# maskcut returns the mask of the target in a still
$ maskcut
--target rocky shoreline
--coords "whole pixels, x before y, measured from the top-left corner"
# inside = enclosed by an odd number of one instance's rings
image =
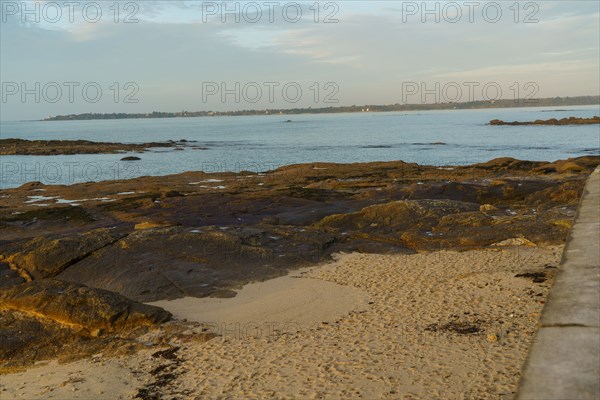
[[[491,120],[488,125],[503,126],[507,125],[510,126],[539,125],[539,126],[548,125],[554,126],[571,125],[583,125],[600,124],[600,116],[595,116],[591,118],[583,118],[571,117],[559,119],[554,118],[546,120],[539,120],[522,122],[516,121],[511,122],[507,122],[497,119]]]
[[[36,182],[0,191],[0,229],[2,233],[0,256],[0,368],[6,372],[45,359],[59,357],[78,358],[109,347],[127,352],[160,343],[160,335],[145,345],[135,338],[152,331],[181,332],[186,329],[182,322],[166,323],[170,313],[141,303],[186,297],[231,297],[244,284],[286,275],[290,270],[330,260],[332,253],[347,252],[386,254],[413,254],[417,252],[500,248],[508,246],[550,246],[564,243],[588,175],[600,164],[600,157],[592,156],[552,162],[536,162],[504,158],[469,166],[452,167],[424,166],[400,161],[356,164],[317,163],[287,166],[267,173],[251,172],[209,174],[195,171],[176,175],[50,187]]]
[[[177,141],[172,140],[165,142],[129,143],[97,142],[84,140],[31,140],[10,138],[8,139],[0,139],[0,155],[65,155],[88,154],[111,154],[131,152],[145,152],[152,148],[172,148],[176,150],[186,147],[191,147],[195,149],[205,150],[206,148],[194,145],[194,142],[182,139]]]

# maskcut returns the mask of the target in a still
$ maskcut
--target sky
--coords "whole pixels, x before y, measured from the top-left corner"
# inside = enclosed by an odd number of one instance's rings
[[[600,91],[600,1],[416,1],[321,1],[299,2],[277,1],[95,1],[0,1],[0,73],[2,92],[0,119],[5,120],[32,120],[58,115],[92,112],[214,111],[379,104],[439,102],[563,96],[598,95]]]

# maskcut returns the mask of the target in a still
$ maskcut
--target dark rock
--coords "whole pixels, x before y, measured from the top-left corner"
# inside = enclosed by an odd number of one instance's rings
[[[19,285],[25,282],[25,279],[16,271],[11,269],[7,263],[0,262],[0,290],[7,289],[11,287]]]
[[[178,191],[171,190],[164,193],[164,197],[168,198],[175,197],[181,197],[184,195]]]
[[[263,279],[281,276],[290,268],[317,262],[330,254],[330,246],[334,238],[331,234],[312,230],[292,234],[274,230],[266,230],[247,227],[223,230],[213,227],[205,227],[191,232],[185,227],[167,227],[135,231],[115,245],[105,247],[70,267],[59,275],[59,279],[114,291],[135,300],[147,302],[191,296],[202,297],[246,283],[259,277]]]
[[[127,144],[122,143],[96,142],[84,140],[31,140],[8,138],[10,139],[0,139],[0,155],[45,155],[68,154],[111,154],[129,151],[144,151],[148,148],[153,147],[171,147],[174,143],[155,142]]]
[[[374,231],[381,232],[391,232],[396,233],[420,225],[424,228],[430,228],[434,222],[438,222],[445,215],[479,210],[479,205],[451,200],[402,200],[368,207],[355,213],[330,215],[316,225],[334,227],[342,230],[346,229],[359,230],[366,232]]]
[[[121,161],[134,161],[141,160],[141,158],[140,157],[132,156],[129,156],[121,158]]]
[[[95,336],[104,332],[135,328],[141,325],[151,325],[164,322],[170,319],[171,314],[163,309],[130,300],[116,293],[53,279],[44,279],[29,282],[6,291],[0,292],[0,310],[11,310],[34,316],[42,316],[76,331],[83,331]]]
[[[31,315],[12,310],[0,310],[0,370],[31,364],[38,360],[58,356],[65,347],[81,338],[74,336],[71,329],[50,319],[36,317]]]
[[[88,256],[99,249],[113,243],[122,238],[125,234],[116,230],[102,229],[97,229],[82,234],[55,238],[49,237],[40,237],[24,242],[14,242],[9,245],[4,246],[0,253],[4,260],[33,279],[38,279],[54,277],[70,266]]]
[[[280,223],[280,219],[276,216],[267,216],[262,219],[262,221],[263,223],[273,225],[277,225]]]
[[[171,315],[163,309],[134,302],[114,293],[50,279],[26,283],[7,290],[0,290],[0,372],[11,371],[15,368],[32,365],[37,361],[58,357],[60,361],[71,361],[94,354],[102,353],[106,356],[128,354],[146,346],[136,339],[140,335],[156,329],[158,324],[168,320]]]

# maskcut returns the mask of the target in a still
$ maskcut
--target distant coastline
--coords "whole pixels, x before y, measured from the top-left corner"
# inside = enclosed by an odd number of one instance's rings
[[[94,120],[172,118],[238,116],[265,115],[327,114],[342,113],[377,112],[414,111],[482,109],[532,107],[572,106],[587,105],[600,105],[600,96],[578,96],[576,97],[558,97],[538,99],[506,99],[494,101],[480,101],[457,103],[411,104],[369,105],[361,105],[315,108],[273,109],[226,111],[194,111],[164,112],[154,111],[150,113],[90,113],[61,115],[49,117],[41,121]]]

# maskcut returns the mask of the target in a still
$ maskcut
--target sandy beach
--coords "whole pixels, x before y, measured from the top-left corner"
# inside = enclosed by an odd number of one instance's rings
[[[542,248],[521,246],[467,252],[434,252],[409,255],[371,255],[359,253],[336,255],[334,262],[270,281],[246,286],[236,299],[182,299],[161,304],[179,318],[201,319],[200,305],[209,301],[220,319],[196,326],[189,334],[216,327],[215,322],[226,322],[228,327],[224,334],[204,343],[187,340],[172,340],[171,357],[157,357],[155,351],[143,351],[125,358],[94,358],[58,366],[55,362],[42,364],[25,372],[2,376],[2,398],[131,398],[145,388],[159,393],[165,398],[359,398],[420,399],[443,398],[512,398],[556,266],[560,259],[561,247]],[[263,329],[261,334],[254,328],[269,321],[274,328],[287,321],[299,328],[295,332]],[[254,314],[249,318],[240,299],[250,300]],[[514,275],[537,272],[538,281]]]
[[[600,167],[600,1],[546,2],[395,2],[267,2],[127,1],[99,2],[2,1],[0,139],[0,400],[308,400],[516,400],[600,398],[600,348],[598,174]]]

